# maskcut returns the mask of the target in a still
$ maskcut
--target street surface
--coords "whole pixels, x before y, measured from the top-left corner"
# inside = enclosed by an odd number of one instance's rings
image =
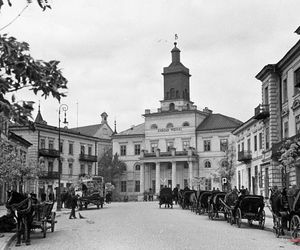
[[[182,210],[178,205],[171,209],[163,208],[159,209],[157,202],[129,202],[127,203],[115,203],[104,205],[103,209],[92,209],[80,211],[81,215],[86,219],[78,219],[78,212],[76,212],[77,219],[68,219],[69,215],[69,211],[63,211],[58,214],[55,232],[47,232],[47,237],[43,239],[39,229],[32,236],[31,246],[14,247],[14,241],[10,249],[28,249],[32,250],[61,249],[107,249],[111,250],[126,249],[130,250],[139,249],[174,249],[178,250],[189,249],[193,249],[197,250],[202,249],[237,249],[241,250],[246,249],[261,249],[265,250],[270,249],[300,249],[299,247],[294,245],[287,239],[279,238],[278,240],[270,230],[261,230],[254,226],[251,229],[245,222],[241,229],[230,225],[223,220],[217,221],[210,221],[206,215],[197,215],[188,210]]]

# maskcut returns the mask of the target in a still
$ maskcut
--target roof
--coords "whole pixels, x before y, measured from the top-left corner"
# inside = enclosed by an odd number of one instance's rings
[[[213,130],[224,129],[230,129],[235,128],[241,125],[243,123],[242,122],[234,118],[230,117],[220,114],[211,114],[198,126],[197,131]]]
[[[98,124],[94,125],[85,126],[81,127],[75,128],[70,129],[72,130],[79,133],[91,136],[94,136],[97,132],[103,125],[104,124]]]
[[[9,138],[10,140],[14,140],[19,142],[23,145],[28,148],[29,147],[33,144],[31,143],[30,142],[26,140],[22,137],[10,131],[9,132]]]
[[[135,126],[132,126],[131,128],[114,135],[114,137],[120,136],[135,135],[144,135],[145,133],[145,123],[140,124]]]

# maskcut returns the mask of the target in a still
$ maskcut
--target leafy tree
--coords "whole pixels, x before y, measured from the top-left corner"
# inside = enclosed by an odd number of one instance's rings
[[[23,160],[21,155],[18,154],[18,146],[12,142],[0,139],[0,179],[4,180],[4,182],[9,183],[14,183],[19,182],[22,186],[24,179],[34,178],[38,175],[41,170],[40,165],[36,165],[33,161],[28,164]]]
[[[51,7],[49,3],[48,4],[48,0],[36,0],[36,1],[40,7],[41,8],[43,9],[44,12],[47,8],[49,8],[51,9]],[[11,0],[7,0],[7,3],[11,8],[12,4]],[[1,8],[4,4],[3,0],[0,0],[0,10]],[[32,2],[32,0],[26,0],[27,4],[33,3]]]
[[[58,68],[59,61],[52,60],[48,62],[40,60],[36,60],[29,55],[29,44],[25,42],[19,42],[13,37],[9,37],[5,34],[0,36],[0,113],[4,112],[5,116],[12,118],[15,122],[22,123],[26,123],[33,109],[32,106],[33,102],[28,101],[16,102],[14,93],[19,90],[24,89],[28,89],[35,94],[39,93],[46,98],[50,95],[59,100],[66,95],[63,90],[67,88],[67,80],[62,74],[61,69]],[[11,100],[6,96],[12,92],[12,96]]]
[[[114,183],[114,180],[119,177],[126,171],[126,165],[123,161],[119,160],[117,152],[114,156],[112,153],[112,149],[107,149],[109,150],[105,151],[101,158],[99,159],[98,166],[98,171],[99,175],[104,177],[105,182],[109,182]]]

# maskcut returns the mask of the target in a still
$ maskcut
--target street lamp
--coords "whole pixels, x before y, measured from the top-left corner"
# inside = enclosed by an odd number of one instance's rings
[[[58,181],[57,198],[57,211],[60,211],[61,209],[61,192],[60,188],[61,178],[61,174],[62,168],[61,159],[60,154],[61,156],[61,141],[60,137],[61,137],[60,129],[61,117],[60,119],[61,109],[64,113],[64,119],[63,123],[66,124],[67,124],[66,115],[66,111],[68,110],[68,106],[65,104],[61,104],[59,107],[59,115],[58,138],[58,149],[59,153],[58,154],[59,158],[58,163]]]

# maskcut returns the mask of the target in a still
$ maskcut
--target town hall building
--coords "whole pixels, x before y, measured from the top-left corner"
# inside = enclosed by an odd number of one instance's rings
[[[163,85],[164,97],[159,108],[154,113],[147,109],[143,115],[145,120],[142,124],[130,128],[112,136],[113,152],[118,154],[120,159],[126,163],[127,169],[120,179],[116,181],[118,194],[120,198],[127,196],[131,199],[137,199],[150,190],[157,194],[162,186],[185,188],[185,186],[204,189],[222,188],[222,184],[219,169],[227,163],[226,152],[230,145],[234,145],[234,137],[231,132],[242,124],[239,120],[214,112],[206,107],[199,111],[190,98],[190,70],[182,64],[180,58],[180,51],[177,47],[177,42],[171,52],[172,58],[171,64],[163,69]]]

